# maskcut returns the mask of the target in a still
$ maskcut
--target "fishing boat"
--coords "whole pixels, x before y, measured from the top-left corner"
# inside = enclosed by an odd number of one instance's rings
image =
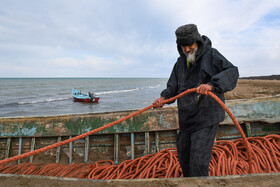
[[[133,160],[141,157],[145,155],[156,153],[168,148],[176,147],[176,139],[179,127],[178,122],[177,107],[165,107],[160,110],[148,110],[130,119],[86,137],[39,154],[14,161],[10,164],[30,163],[43,164],[51,163],[64,164],[82,163],[80,164],[92,164],[102,160],[111,160],[116,164],[120,164],[130,159]],[[4,117],[0,118],[0,160],[1,160],[32,151],[79,135],[101,127],[112,122],[131,114],[134,110],[122,111],[87,114],[63,115],[32,117]],[[271,134],[280,134],[280,95],[271,97],[249,99],[231,100],[225,102],[227,106],[237,119],[247,137],[265,136]],[[199,185],[206,186],[213,184],[217,186],[222,185],[226,186],[232,184],[246,186],[250,186],[254,185],[261,186],[270,181],[280,184],[280,173],[262,173],[264,174],[218,176],[199,178],[184,178],[117,180],[114,181],[115,186],[123,186],[127,185],[142,186],[148,183],[151,186],[161,186],[164,184],[183,185],[187,184],[193,186]],[[36,176],[28,176],[12,174],[0,174],[2,184],[7,184],[12,185],[16,181],[35,181],[46,185],[50,183],[60,184],[60,182],[64,182],[63,184],[75,185],[85,184],[98,186],[107,185],[112,185],[111,180],[98,180],[78,179],[60,178]],[[219,129],[216,138],[217,141],[222,140],[233,140],[241,137],[239,132],[227,114],[225,120],[219,124]]]
[[[148,110],[137,116],[84,138],[44,153],[41,156],[48,158],[47,160],[58,163],[69,163],[76,162],[93,163],[105,159],[111,159],[117,164],[129,159],[137,158],[148,154],[155,153],[167,148],[176,147],[176,139],[179,127],[178,120],[177,107],[165,107],[160,110]],[[36,117],[0,117],[0,160],[49,145],[87,132],[96,129],[126,116],[137,110],[128,110],[126,111],[121,111],[98,113],[44,116]],[[272,97],[234,100],[226,101],[227,106],[237,119],[247,137],[264,136],[271,134],[280,134],[280,95]],[[237,129],[227,114],[225,120],[219,124],[219,129],[215,140],[233,140],[241,137]],[[26,161],[38,163],[42,163],[43,160],[34,159],[30,157],[17,162]],[[34,158],[39,157],[36,154]]]
[[[79,102],[87,102],[98,103],[100,97],[95,95],[90,92],[87,93],[89,94],[83,93],[81,91],[74,89],[72,89],[72,94],[74,101]]]

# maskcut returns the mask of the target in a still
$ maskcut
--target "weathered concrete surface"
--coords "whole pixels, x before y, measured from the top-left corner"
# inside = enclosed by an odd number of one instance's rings
[[[134,186],[132,187],[153,187],[172,186],[185,187],[183,186],[192,187],[196,187],[200,186],[207,187],[217,187],[222,186],[235,187],[253,187],[251,186],[259,187],[257,186],[264,187],[268,186],[271,187],[276,187],[280,186],[280,173],[274,173],[272,174],[263,174],[241,175],[228,176],[208,177],[179,178],[159,179],[146,179],[124,180],[89,180],[85,179],[63,178],[54,177],[32,176],[17,175],[5,174],[0,174],[0,186],[8,186],[17,187],[21,186],[50,187],[65,187],[63,186],[72,187],[86,186],[105,187],[115,187],[119,186],[128,187]]]

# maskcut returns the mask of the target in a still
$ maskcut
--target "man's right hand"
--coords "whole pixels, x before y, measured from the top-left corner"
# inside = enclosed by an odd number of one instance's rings
[[[153,102],[154,107],[152,108],[162,108],[164,105],[163,101],[166,99],[163,97],[161,97],[157,99]]]

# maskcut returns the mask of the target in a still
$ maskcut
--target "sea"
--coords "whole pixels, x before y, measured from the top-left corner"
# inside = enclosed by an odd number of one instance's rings
[[[155,99],[159,97],[162,90],[166,88],[167,78],[0,78],[0,117],[42,116],[72,114],[100,113],[105,112],[120,111],[140,109],[151,105]],[[72,95],[72,89],[76,89],[86,93],[91,92],[100,97],[99,102],[97,103],[90,103],[74,102]]]

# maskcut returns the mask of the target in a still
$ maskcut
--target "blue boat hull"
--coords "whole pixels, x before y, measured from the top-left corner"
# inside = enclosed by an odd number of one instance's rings
[[[89,94],[83,93],[78,90],[73,89],[72,92],[72,94],[74,101],[79,102],[87,102],[98,103],[100,97],[98,96],[94,96],[92,99]]]

